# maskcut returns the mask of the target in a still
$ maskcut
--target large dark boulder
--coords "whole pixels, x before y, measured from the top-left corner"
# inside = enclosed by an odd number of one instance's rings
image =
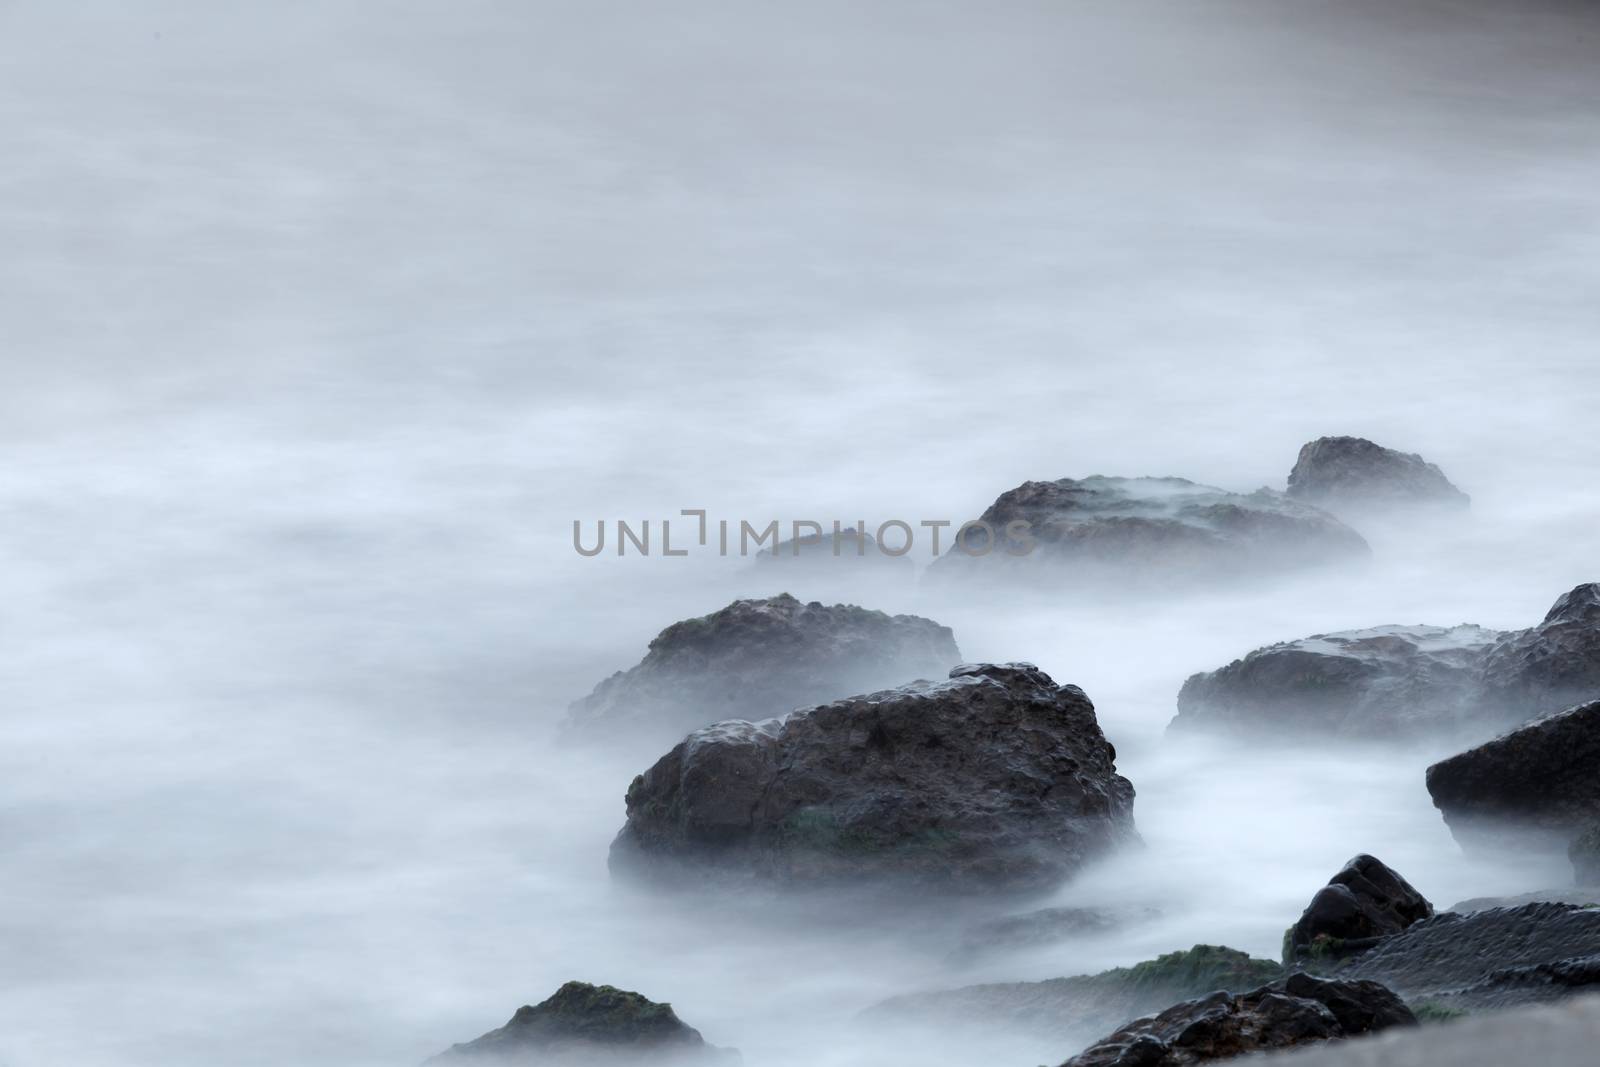
[[[1427,1004],[1446,1009],[1474,1011],[1539,1000],[1553,1000],[1595,986],[1600,970],[1594,958],[1600,954],[1600,910],[1579,905],[1536,903],[1464,914],[1445,913],[1415,923],[1341,965],[1335,973],[1340,978],[1373,980],[1392,988],[1414,1006]]]
[[[904,995],[887,1000],[863,1012],[862,1020],[876,1027],[898,1025],[925,1037],[945,1032],[1027,1033],[1055,1044],[1086,1041],[1135,1018],[1174,1003],[1217,990],[1246,991],[1282,977],[1283,968],[1274,961],[1253,958],[1243,952],[1222,946],[1198,945],[1190,949],[1098,973],[1030,982],[994,983]]]
[[[1364,512],[1399,507],[1409,508],[1420,506],[1466,508],[1471,498],[1451,484],[1439,468],[1415,454],[1403,453],[1354,436],[1322,437],[1303,446],[1288,477],[1287,496],[1336,511]]]
[[[1503,633],[1474,626],[1385,626],[1323,634],[1259,648],[1221,668],[1192,675],[1181,689],[1173,729],[1269,730],[1277,736],[1453,740],[1469,743],[1579,702],[1600,697],[1600,585],[1586,583],[1561,596],[1539,625]]]
[[[712,874],[789,885],[855,884],[888,881],[957,892],[1053,889],[1087,863],[1136,837],[1132,820],[1133,786],[1115,771],[1115,750],[1102,734],[1089,699],[1076,686],[1058,685],[1031,663],[962,665],[941,683],[922,682],[809,708],[765,722],[727,721],[694,732],[633,782],[626,795],[627,822],[611,848],[614,874],[698,883]]]
[[[1348,738],[1400,738],[1469,732],[1487,716],[1481,701],[1482,658],[1504,634],[1472,625],[1446,626],[1386,626],[1324,634],[1260,648],[1220,669],[1191,676],[1181,688],[1172,729],[1244,730],[1266,728],[1281,737],[1315,735]]]
[[[1377,982],[1331,980],[1297,972],[1271,984],[1238,995],[1220,991],[1172,1006],[1156,1014],[1133,1021],[1068,1061],[1062,1067],[1177,1067],[1380,1031],[1390,1027],[1416,1024],[1415,1016],[1395,994]]]
[[[1352,858],[1315,896],[1286,937],[1285,963],[1297,960],[1325,960],[1351,955],[1371,947],[1380,940],[1434,914],[1433,905],[1400,875],[1374,857],[1364,854]]]
[[[670,1004],[653,1002],[637,993],[575,981],[564,984],[555,994],[538,1005],[520,1007],[506,1025],[431,1058],[427,1064],[474,1064],[511,1065],[660,1063],[665,1064],[737,1064],[738,1054],[708,1045],[698,1031],[680,1021]]]
[[[1466,846],[1489,845],[1533,851],[1565,850],[1572,840],[1600,818],[1600,701],[1594,701],[1543,718],[1431,766],[1426,771],[1426,786],[1457,840]]]
[[[1329,514],[1267,489],[1241,495],[1179,478],[1094,477],[1027,482],[1000,495],[979,519],[995,537],[992,545],[982,527],[973,527],[929,569],[932,575],[991,573],[997,568],[1034,576],[1043,568],[1068,569],[1076,579],[1100,574],[1118,581],[1166,581],[1184,576],[1207,580],[1263,574],[1365,558],[1371,553],[1363,537]]]
[[[924,677],[942,678],[961,658],[950,628],[913,615],[891,615],[855,606],[803,603],[787,593],[768,598],[739,600],[707,616],[674,623],[656,636],[642,662],[601,682],[590,695],[570,705],[566,736],[656,746],[672,742],[691,730],[732,717],[759,719],[805,706]]]

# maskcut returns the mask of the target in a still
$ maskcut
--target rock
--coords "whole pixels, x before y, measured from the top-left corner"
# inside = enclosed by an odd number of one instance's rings
[[[1379,981],[1394,990],[1415,1007],[1424,1004],[1458,1010],[1473,1011],[1566,996],[1590,981],[1596,972],[1589,959],[1600,953],[1600,909],[1565,904],[1537,903],[1465,914],[1446,913],[1416,922],[1366,952],[1340,965],[1334,973],[1339,978]]]
[[[1343,1041],[1245,1061],[1252,1067],[1505,1067],[1509,1064],[1526,1064],[1541,1067],[1587,1067],[1595,1061],[1595,1049],[1600,1046],[1600,996],[1575,998],[1558,1004],[1532,1006],[1455,1020],[1447,1026],[1391,1028],[1386,1032],[1356,1041]]]
[[[1153,908],[1068,906],[1039,909],[1025,913],[1003,916],[976,924],[968,930],[955,954],[957,959],[969,959],[997,952],[1027,950],[1085,938],[1100,937],[1137,923],[1158,917],[1159,913]]]
[[[1508,721],[1485,710],[1481,701],[1483,657],[1504,634],[1471,625],[1448,627],[1391,625],[1319,635],[1260,648],[1220,669],[1191,676],[1180,689],[1174,731],[1193,727],[1227,730],[1268,727],[1278,736],[1315,735],[1351,738],[1401,737],[1468,732],[1484,719]]]
[[[910,550],[897,554],[885,550],[870,532],[846,527],[837,533],[827,531],[814,540],[795,538],[780,542],[773,549],[764,549],[755,556],[756,563],[762,565],[785,564],[803,566],[828,565],[878,566],[900,570],[915,570]],[[898,549],[900,544],[893,542],[888,545],[891,550]]]
[[[1180,691],[1173,730],[1195,727],[1223,730],[1270,728],[1278,736],[1474,740],[1600,695],[1600,585],[1587,584],[1562,595],[1539,626],[1503,633],[1474,626],[1384,626],[1319,635],[1260,648],[1218,670],[1191,675]]]
[[[1568,854],[1573,865],[1576,883],[1580,886],[1593,887],[1600,887],[1600,823],[1595,823],[1576,837],[1569,846]]]
[[[1583,905],[1600,905],[1600,887],[1563,887],[1535,891],[1509,896],[1494,896],[1471,898],[1453,904],[1446,910],[1450,912],[1465,913],[1490,910],[1496,908],[1510,908],[1532,903],[1544,902]]]
[[[1205,579],[1241,577],[1366,558],[1371,553],[1364,539],[1331,515],[1268,489],[1241,495],[1179,478],[1132,478],[1095,476],[1079,480],[1031,481],[1000,495],[981,517],[996,536],[993,549],[983,554],[986,536],[980,527],[969,529],[963,540],[933,563],[929,574],[990,573],[997,567],[1032,576],[1047,565],[1066,566],[1077,578],[1099,572],[1119,582],[1150,580],[1160,583],[1182,575]]]
[[[1416,1024],[1412,1012],[1389,990],[1377,982],[1328,980],[1303,973],[1297,973],[1241,995],[1220,991],[1172,1006],[1157,1014],[1133,1021],[1068,1061],[1062,1067],[1174,1067],[1376,1032],[1390,1027]]]
[[[1519,720],[1600,698],[1600,584],[1590,583],[1578,586],[1558,599],[1538,626],[1505,635],[1488,651],[1483,668],[1485,683],[1484,704],[1503,707]]]
[[[1288,477],[1287,496],[1343,513],[1416,506],[1466,508],[1471,499],[1449,482],[1438,466],[1427,462],[1419,455],[1403,453],[1358,437],[1322,437],[1303,446]]]
[[[428,1064],[482,1063],[503,1065],[568,1063],[613,1064],[647,1062],[681,1064],[738,1063],[737,1053],[707,1045],[699,1032],[679,1020],[670,1004],[653,1002],[640,994],[572,980],[539,1005],[520,1007],[506,1025],[429,1059]]]
[[[1570,841],[1600,818],[1600,700],[1548,716],[1427,768],[1426,786],[1457,840],[1465,846],[1491,845],[1529,851],[1566,849]]]
[[[732,717],[763,718],[801,707],[922,677],[942,678],[961,658],[950,628],[913,615],[891,615],[854,606],[801,602],[787,593],[769,598],[739,600],[710,615],[673,624],[656,636],[642,662],[601,682],[590,695],[570,705],[565,736],[610,741],[621,738],[654,747],[675,741],[691,730]]]
[[[896,997],[870,1008],[862,1017],[874,1025],[902,1023],[925,1035],[951,1028],[1033,1033],[1058,1043],[1083,1041],[1174,1002],[1217,990],[1249,990],[1282,976],[1282,966],[1227,947],[1199,945],[1130,966],[1088,975],[1029,982],[987,984]]]
[[[1132,820],[1133,786],[1114,771],[1115,751],[1102,734],[1089,699],[1076,686],[1059,686],[1031,663],[960,665],[942,683],[921,682],[798,711],[765,722],[726,721],[694,732],[633,782],[626,795],[627,822],[610,851],[613,874],[696,884],[711,875],[792,886],[894,882],[953,892],[1038,891],[1054,888],[1090,861],[1136,838]]]
[[[1376,942],[1434,914],[1433,906],[1399,874],[1372,856],[1363,854],[1352,858],[1313,899],[1285,939],[1285,963],[1300,959],[1330,959],[1351,955],[1372,947]]]

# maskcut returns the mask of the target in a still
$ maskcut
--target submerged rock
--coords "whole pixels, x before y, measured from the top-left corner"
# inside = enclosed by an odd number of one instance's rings
[[[1319,635],[1260,648],[1218,670],[1194,674],[1181,687],[1173,728],[1242,729],[1269,728],[1280,736],[1306,735],[1357,738],[1453,737],[1470,741],[1600,695],[1600,585],[1587,583],[1561,596],[1540,624],[1522,631],[1500,632],[1473,626],[1384,626]]]
[[[1065,566],[1079,577],[1099,571],[1120,581],[1147,579],[1165,581],[1182,574],[1207,579],[1263,574],[1365,558],[1371,553],[1363,537],[1329,514],[1270,490],[1239,494],[1177,478],[1095,477],[1028,482],[999,496],[980,518],[995,537],[991,548],[982,528],[970,528],[959,543],[933,564],[929,574],[988,573],[998,567],[1032,575],[1048,565]]]
[[[1600,822],[1597,822],[1576,837],[1569,846],[1568,855],[1573,865],[1576,883],[1580,886],[1593,887],[1600,887]]]
[[[1076,686],[1058,686],[1033,664],[959,665],[940,683],[921,682],[793,712],[779,720],[722,722],[694,732],[631,784],[626,797],[627,822],[611,848],[613,874],[696,884],[713,875],[793,886],[898,882],[953,892],[1032,891],[1053,889],[1087,863],[1136,837],[1132,820],[1133,786],[1115,771],[1115,751],[1100,730],[1091,702]]]
[[[1486,715],[1481,702],[1483,657],[1505,635],[1473,625],[1441,626],[1380,626],[1319,635],[1260,648],[1220,669],[1191,676],[1181,688],[1173,728],[1230,729],[1268,727],[1279,735],[1319,735],[1352,738],[1411,736],[1467,731]]]
[[[1426,786],[1457,840],[1464,845],[1491,845],[1535,851],[1565,850],[1573,839],[1600,819],[1600,700],[1548,716],[1427,768]]]
[[[1159,913],[1154,908],[1062,906],[998,917],[974,925],[968,930],[954,955],[959,959],[970,959],[991,953],[1033,949],[1086,938],[1099,937],[1157,917]]]
[[[845,528],[836,533],[827,531],[813,539],[802,537],[782,541],[773,548],[760,551],[754,559],[758,565],[786,564],[810,569],[820,565],[832,567],[845,565],[881,567],[885,569],[911,571],[915,569],[910,549],[899,551],[903,546],[896,544],[882,545],[871,533],[853,528]]]
[[[710,615],[673,624],[656,636],[642,662],[601,682],[590,695],[570,705],[566,736],[660,744],[681,738],[688,731],[731,717],[763,718],[799,707],[924,677],[943,677],[961,658],[950,628],[913,615],[891,615],[850,605],[805,604],[787,593],[768,598],[739,600]]]
[[[1600,973],[1591,959],[1600,954],[1600,909],[1567,904],[1537,903],[1511,908],[1499,908],[1467,914],[1444,913],[1415,923],[1337,968],[1337,977],[1376,980],[1392,988],[1414,1006],[1424,1003],[1450,1009],[1471,1011],[1563,997],[1592,984]]]
[[[1288,933],[1285,944],[1285,963],[1300,959],[1333,959],[1365,951],[1382,939],[1434,914],[1433,906],[1399,874],[1375,858],[1364,854],[1352,858],[1313,898],[1304,913]]]
[[[1367,510],[1422,506],[1466,508],[1471,499],[1449,482],[1439,467],[1414,454],[1403,453],[1354,436],[1322,437],[1303,446],[1288,477],[1287,495],[1334,510]]]
[[[459,1044],[426,1062],[438,1065],[468,1063],[506,1065],[658,1063],[675,1064],[738,1063],[738,1053],[708,1045],[698,1031],[680,1021],[670,1004],[654,1002],[637,993],[575,981],[564,984],[554,995],[538,1005],[519,1008],[507,1024],[472,1041]]]
[[[1328,980],[1297,972],[1271,984],[1238,995],[1219,990],[1134,1021],[1069,1060],[1062,1067],[1175,1067],[1365,1034],[1416,1023],[1413,1013],[1389,990],[1377,982]]]
[[[1199,945],[1185,951],[1170,953],[1149,961],[1096,974],[1029,982],[986,984],[896,997],[868,1009],[862,1019],[875,1024],[901,1023],[933,1035],[947,1028],[1030,1032],[1062,1042],[1083,1041],[1174,1002],[1218,990],[1249,990],[1282,976],[1282,966],[1227,947]]]

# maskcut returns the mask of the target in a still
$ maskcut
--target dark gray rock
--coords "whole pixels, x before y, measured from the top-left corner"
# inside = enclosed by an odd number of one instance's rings
[[[511,1065],[656,1063],[667,1064],[737,1064],[738,1054],[706,1044],[699,1032],[678,1019],[670,1004],[653,1002],[637,993],[577,981],[567,983],[540,1005],[520,1007],[506,1025],[429,1059],[428,1064],[474,1064]]]
[[[1473,625],[1443,626],[1380,626],[1319,635],[1260,648],[1218,670],[1191,675],[1180,690],[1173,730],[1195,727],[1216,730],[1269,728],[1277,736],[1314,735],[1354,738],[1385,738],[1468,733],[1488,716],[1481,701],[1483,657],[1505,635]],[[1499,717],[1497,724],[1521,721]]]
[[[1568,854],[1573,865],[1576,883],[1580,886],[1593,887],[1600,887],[1600,823],[1596,823],[1578,835],[1569,845]]]
[[[1417,1023],[1413,1013],[1389,990],[1377,982],[1331,980],[1297,972],[1271,984],[1240,995],[1221,991],[1175,1005],[1129,1024],[1067,1061],[1062,1067],[1175,1067],[1360,1035]]]
[[[1492,846],[1534,851],[1565,850],[1572,840],[1600,818],[1600,700],[1548,716],[1427,768],[1426,786],[1457,840],[1466,846]]]
[[[694,732],[630,785],[626,799],[628,821],[611,848],[614,874],[699,884],[712,875],[789,885],[861,884],[888,881],[953,892],[1034,891],[1054,888],[1087,863],[1136,837],[1132,821],[1133,785],[1115,772],[1115,752],[1098,727],[1093,706],[1079,688],[1057,684],[1031,664],[957,666],[946,682],[918,683],[798,711],[763,722],[726,721]]]
[[[1303,446],[1288,477],[1287,496],[1337,511],[1364,511],[1420,506],[1466,508],[1471,499],[1449,482],[1441,470],[1418,455],[1399,452],[1361,438],[1341,436],[1319,438]]]
[[[1240,951],[1220,946],[1199,945],[1130,966],[1094,974],[1028,982],[984,984],[890,998],[863,1013],[863,1020],[874,1025],[905,1025],[924,1035],[936,1035],[944,1030],[1026,1032],[1061,1043],[1086,1041],[1135,1018],[1173,1003],[1217,990],[1246,991],[1282,977],[1282,967],[1274,961],[1255,959]]]
[[[854,606],[803,603],[787,593],[768,598],[739,600],[710,615],[673,624],[656,636],[642,662],[601,682],[590,695],[571,704],[565,734],[570,738],[626,742],[654,747],[677,740],[690,730],[733,717],[760,719],[804,706],[923,677],[942,678],[961,658],[951,630],[923,617],[887,614]]]
[[[1366,1040],[1338,1042],[1244,1061],[1251,1067],[1506,1067],[1511,1064],[1532,1067],[1592,1067],[1600,1044],[1600,996],[1589,996],[1450,1020],[1449,1025],[1396,1028]],[[1416,1013],[1426,1022],[1429,1012]]]
[[[1498,632],[1475,626],[1384,626],[1319,635],[1260,648],[1218,670],[1191,675],[1180,691],[1173,729],[1256,730],[1267,728],[1281,738],[1313,736],[1371,739],[1453,739],[1465,744],[1600,694],[1600,585],[1586,584],[1561,596],[1541,623],[1524,631]]]
[[[1248,494],[1233,493],[1180,478],[1095,477],[1028,482],[999,496],[979,519],[995,532],[995,547],[983,555],[987,535],[975,527],[963,537],[969,549],[956,545],[930,567],[930,575],[990,573],[996,568],[1036,575],[1043,566],[1065,566],[1078,578],[1100,573],[1117,580],[1166,582],[1181,574],[1207,580],[1269,573],[1367,558],[1371,552],[1362,537],[1328,513],[1267,489]],[[1025,524],[1026,535],[1007,536],[1014,524]]]
[[[1600,582],[1579,585],[1559,598],[1538,626],[1504,635],[1488,652],[1483,666],[1486,705],[1502,707],[1522,720],[1600,697]]]
[[[1285,961],[1340,958],[1366,950],[1382,939],[1434,914],[1433,906],[1399,874],[1375,858],[1364,854],[1352,858],[1314,897],[1285,940]]]
[[[1415,1006],[1425,1003],[1451,1009],[1472,1011],[1565,996],[1587,984],[1594,971],[1590,958],[1600,953],[1600,909],[1555,903],[1536,903],[1464,914],[1444,913],[1415,923],[1337,968],[1336,976],[1383,982]]]

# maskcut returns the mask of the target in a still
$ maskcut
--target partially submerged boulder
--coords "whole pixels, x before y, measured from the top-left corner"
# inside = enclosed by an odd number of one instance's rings
[[[1223,946],[1197,945],[1191,949],[1095,974],[1028,982],[984,984],[896,997],[869,1008],[862,1018],[874,1024],[904,1024],[923,1034],[936,1034],[943,1030],[1025,1031],[1058,1043],[1083,1041],[1171,1003],[1217,990],[1245,991],[1282,977],[1281,965]]]
[[[1358,953],[1374,946],[1378,941],[1434,914],[1433,905],[1400,875],[1374,857],[1364,854],[1352,858],[1313,898],[1303,914],[1287,934],[1285,942],[1285,962],[1334,959]]]
[[[1336,977],[1381,981],[1413,1005],[1428,1004],[1447,1009],[1473,1011],[1562,997],[1594,985],[1600,977],[1600,910],[1591,907],[1552,903],[1534,903],[1512,908],[1498,908],[1466,914],[1446,913],[1416,922],[1337,968]]]
[[[1377,982],[1328,980],[1299,972],[1240,995],[1218,990],[1198,999],[1186,1001],[1126,1025],[1065,1063],[1062,1067],[1176,1067],[1376,1032],[1395,1026],[1415,1025],[1415,1015],[1389,990]]]
[[[566,736],[659,745],[681,738],[686,732],[733,716],[759,719],[805,706],[922,677],[942,678],[961,658],[951,630],[928,619],[910,615],[891,615],[855,606],[803,603],[787,593],[768,598],[739,600],[707,616],[674,623],[656,636],[642,662],[601,682],[590,695],[570,705]]]
[[[1600,695],[1600,584],[1583,584],[1561,596],[1538,626],[1505,633],[1467,624],[1450,627],[1392,625],[1318,635],[1259,648],[1221,668],[1191,676],[1180,691],[1174,729],[1248,730],[1265,728],[1284,738],[1311,736],[1384,739],[1453,738],[1466,743]]]
[[[1427,768],[1426,786],[1457,840],[1464,845],[1509,847],[1529,851],[1565,850],[1571,841],[1600,818],[1600,704],[1600,699],[1548,716]]]
[[[627,822],[611,848],[613,874],[699,885],[710,876],[794,886],[895,882],[954,892],[1033,891],[1053,889],[1089,862],[1136,838],[1132,820],[1133,786],[1115,771],[1115,750],[1101,732],[1091,703],[1078,687],[1057,684],[1031,663],[959,665],[940,683],[922,682],[825,704],[764,722],[730,721],[696,730],[633,782],[626,796]]]
[[[1439,467],[1414,454],[1400,452],[1359,437],[1336,436],[1319,438],[1303,446],[1288,477],[1287,495],[1338,512],[1425,507],[1466,508],[1471,499],[1449,482]]]
[[[1025,951],[1083,939],[1102,937],[1157,917],[1159,913],[1153,908],[1143,907],[1061,906],[1002,916],[977,923],[968,929],[954,955],[958,959],[967,960],[994,953]]]
[[[1364,538],[1328,513],[1267,489],[1243,495],[1177,478],[1094,477],[1027,482],[1000,495],[973,526],[929,570],[934,575],[989,573],[997,567],[1035,576],[1046,567],[1066,568],[1078,579],[1099,573],[1120,581],[1191,577],[1205,580],[1265,574],[1366,558],[1371,553]]]
[[[1501,707],[1522,720],[1600,697],[1600,583],[1585,583],[1560,596],[1539,625],[1505,635],[1488,652],[1483,666],[1484,704]]]
[[[653,1002],[641,994],[572,980],[539,1005],[520,1007],[506,1025],[427,1060],[429,1065],[464,1064],[512,1065],[660,1063],[665,1064],[725,1064],[739,1062],[737,1053],[707,1045],[699,1032],[680,1021],[670,1004]]]
[[[1504,634],[1472,625],[1450,627],[1395,625],[1317,635],[1258,649],[1220,669],[1191,675],[1180,690],[1173,729],[1197,728],[1231,730],[1267,727],[1282,736],[1315,735],[1349,738],[1383,738],[1466,732],[1486,716],[1480,699],[1483,657]]]
[[[1600,822],[1597,822],[1574,838],[1568,849],[1568,854],[1574,868],[1575,880],[1578,886],[1593,887],[1600,887]]]

